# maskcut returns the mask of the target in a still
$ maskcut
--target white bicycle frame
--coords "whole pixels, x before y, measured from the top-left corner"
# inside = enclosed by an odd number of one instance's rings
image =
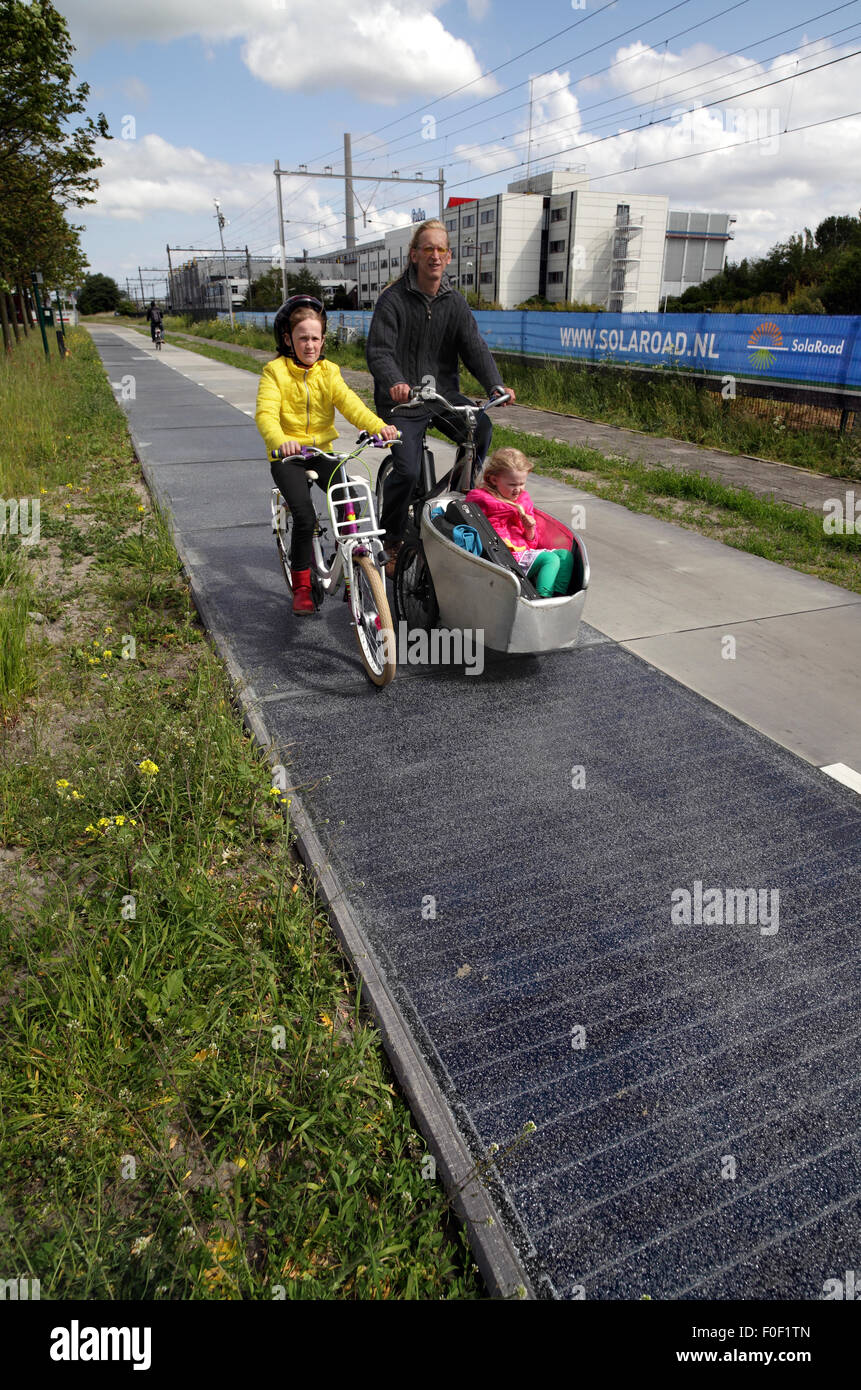
[[[323,537],[315,533],[312,543],[313,566],[324,592],[329,595],[335,592],[342,578],[352,586],[354,557],[357,553],[369,555],[381,571],[385,562],[382,531],[376,517],[373,492],[367,480],[350,476],[346,482],[334,481],[327,487],[327,509],[336,551],[331,565],[327,565],[323,553]],[[285,535],[286,505],[276,486],[271,492],[272,531]],[[310,485],[317,481],[319,474],[308,469],[307,476]]]
[[[351,477],[345,482],[330,483],[327,492],[327,506],[336,552],[331,568],[327,570],[323,559],[321,537],[315,535],[312,547],[319,577],[325,592],[330,594],[338,587],[342,574],[349,585],[353,584],[353,559],[357,552],[368,555],[382,568],[383,558],[382,532],[375,514],[373,492],[365,479]]]

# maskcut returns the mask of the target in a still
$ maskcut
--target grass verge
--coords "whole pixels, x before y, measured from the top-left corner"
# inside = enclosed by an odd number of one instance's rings
[[[395,1089],[379,1039],[307,879],[291,854],[290,791],[278,785],[232,709],[225,677],[196,617],[167,527],[144,490],[122,418],[89,335],[70,333],[72,356],[40,376],[17,352],[17,400],[25,415],[7,475],[41,497],[41,540],[27,551],[0,549],[4,564],[27,565],[34,616],[24,630],[32,685],[9,698],[0,754],[0,1013],[4,1042],[0,1073],[0,1263],[5,1275],[40,1279],[42,1297],[56,1299],[477,1298],[482,1289],[462,1233],[451,1224],[442,1188],[431,1177],[423,1140]],[[45,411],[54,429],[37,435]]]

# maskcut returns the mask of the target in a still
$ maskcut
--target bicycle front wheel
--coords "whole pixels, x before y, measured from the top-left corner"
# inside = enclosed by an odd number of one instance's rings
[[[293,518],[288,506],[278,490],[274,488],[271,498],[272,527],[275,538],[282,570],[288,590],[292,594],[292,575],[290,554],[292,542]]]
[[[439,611],[433,582],[422,541],[407,538],[398,553],[393,584],[396,621],[406,623],[408,630],[418,629],[430,633],[439,623]]]
[[[385,686],[393,679],[396,669],[396,649],[394,627],[382,577],[372,560],[367,557],[358,557],[354,560],[350,604],[356,636],[363,664],[370,680],[379,687]]]

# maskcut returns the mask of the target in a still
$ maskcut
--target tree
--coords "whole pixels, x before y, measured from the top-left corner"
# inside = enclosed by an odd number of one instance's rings
[[[122,298],[119,288],[113,279],[101,274],[93,274],[85,279],[78,297],[78,306],[81,313],[86,315],[102,312],[110,312],[118,307]]]
[[[250,293],[250,308],[261,311],[278,309],[284,301],[280,268],[274,268],[253,282]],[[303,267],[300,271],[287,273],[288,295],[299,294],[308,294],[322,300],[322,290],[319,282],[307,268]]]
[[[91,195],[99,185],[92,172],[103,163],[94,152],[97,137],[110,138],[104,113],[70,130],[70,118],[83,114],[90,90],[86,83],[73,87],[72,47],[65,20],[48,0],[0,0],[0,188],[0,264],[11,279],[38,265],[50,278],[77,279],[85,263],[78,239],[79,228],[69,226],[63,209],[94,201]]]
[[[854,245],[861,245],[861,219],[850,216],[831,216],[823,220],[816,229],[815,236],[816,245],[823,254],[840,253]]]
[[[821,292],[821,298],[828,312],[832,314],[861,314],[861,247],[855,247],[843,253],[835,264],[828,279]]]
[[[288,273],[287,280],[290,294],[306,294],[322,300],[322,289],[320,283],[307,268],[303,267],[298,273]]]
[[[256,310],[270,310],[277,309],[283,301],[281,274],[279,269],[272,269],[252,283],[249,294],[249,308]]]

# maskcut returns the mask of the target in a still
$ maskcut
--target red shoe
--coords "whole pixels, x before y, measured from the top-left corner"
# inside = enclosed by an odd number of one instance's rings
[[[302,571],[291,571],[293,594],[293,613],[299,615],[310,615],[316,611],[311,592],[311,575],[310,568]]]

